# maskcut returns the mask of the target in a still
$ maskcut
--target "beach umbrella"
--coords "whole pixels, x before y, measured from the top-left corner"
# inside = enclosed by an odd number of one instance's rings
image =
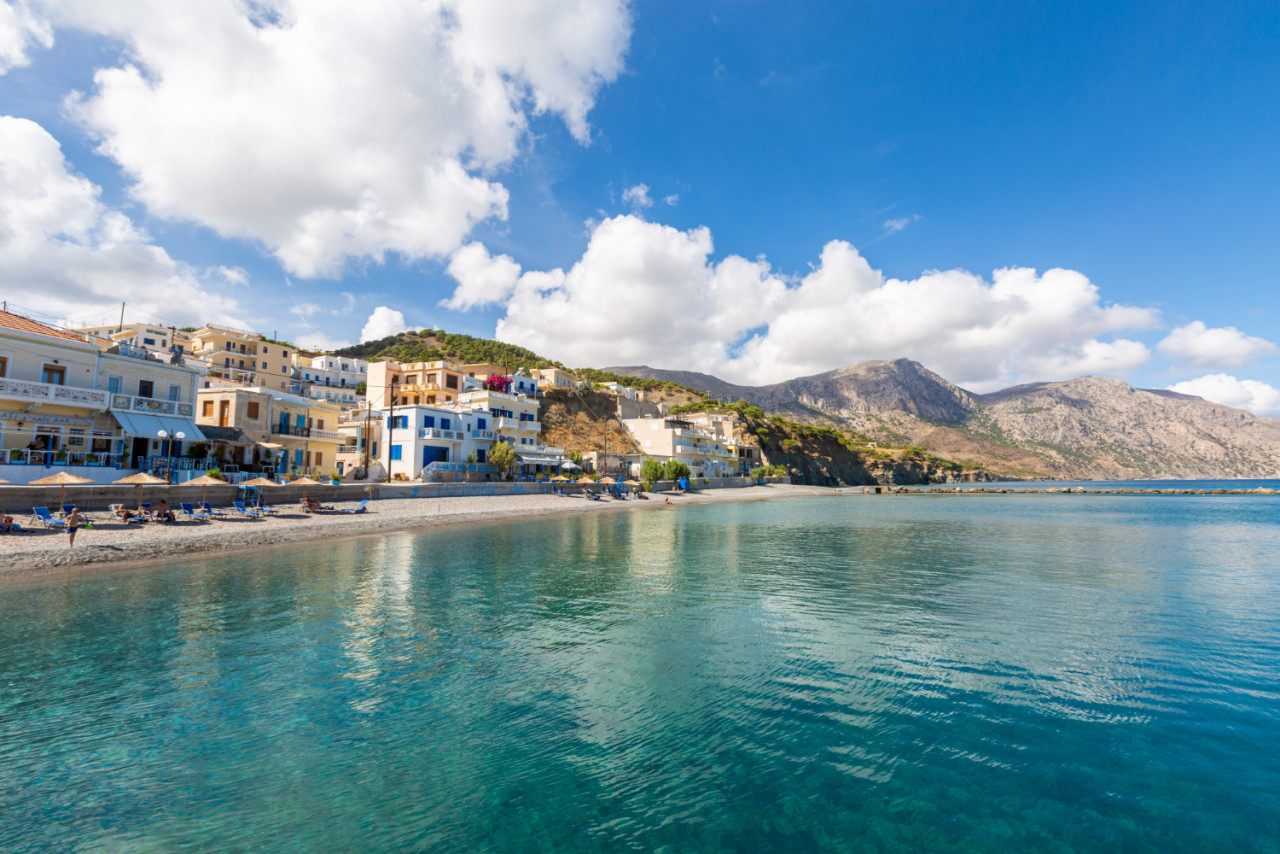
[[[201,486],[201,494],[200,501],[203,503],[205,499],[205,493],[208,485],[220,485],[225,483],[225,481],[212,477],[206,474],[183,483],[182,486]]]
[[[577,481],[579,483],[595,483],[595,481],[590,477],[584,475],[584,476],[578,478]]]
[[[560,465],[560,468],[564,470],[579,470],[582,468],[571,461],[566,461]]]
[[[623,480],[623,485],[632,486],[637,486],[642,485],[637,481],[630,478],[624,481]]]
[[[305,476],[289,482],[287,485],[292,486],[303,486],[303,498],[307,497],[307,491],[306,487],[313,485],[321,485],[320,482]]]
[[[10,482],[2,478],[0,478],[0,484],[9,484]]]
[[[610,484],[617,483],[615,479],[609,476],[605,476],[600,479],[599,483],[605,483]]]
[[[28,485],[60,485],[59,509],[64,502],[65,492],[65,486],[69,484],[78,484],[95,483],[92,479],[82,477],[65,472],[60,472],[54,475],[37,480],[29,482]]]
[[[272,480],[260,477],[240,483],[240,486],[244,486],[259,487],[257,503],[261,507],[261,487],[277,487],[281,485]]]
[[[551,481],[562,482],[566,482],[571,479],[562,475],[557,475],[550,478]]]
[[[138,493],[137,502],[140,506],[141,502],[143,487],[147,485],[167,484],[166,480],[149,474],[144,472],[140,472],[133,475],[114,481],[113,484],[125,484],[138,486]]]

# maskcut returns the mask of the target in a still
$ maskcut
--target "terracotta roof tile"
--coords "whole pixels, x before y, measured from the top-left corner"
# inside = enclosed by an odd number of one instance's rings
[[[70,333],[6,311],[0,310],[0,327],[33,334],[49,336],[81,343],[86,343],[82,338]]]

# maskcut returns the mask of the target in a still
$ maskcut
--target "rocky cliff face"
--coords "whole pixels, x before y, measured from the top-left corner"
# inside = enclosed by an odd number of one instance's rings
[[[986,395],[972,395],[908,359],[866,362],[818,375],[762,387],[736,386],[699,374],[669,372],[640,367],[614,368],[614,372],[681,382],[725,400],[747,399],[770,413],[784,414],[802,421],[836,423],[897,444],[919,444],[936,455],[1014,477],[1105,478],[1219,478],[1280,476],[1280,419],[1261,418],[1244,411],[1169,392],[1137,389],[1115,379],[1088,377],[1062,382],[1025,385]]]

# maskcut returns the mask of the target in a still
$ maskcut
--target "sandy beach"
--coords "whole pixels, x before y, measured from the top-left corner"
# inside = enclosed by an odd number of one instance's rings
[[[0,534],[0,581],[53,574],[124,568],[201,556],[337,538],[374,535],[385,532],[426,529],[443,524],[474,523],[576,513],[603,513],[636,510],[667,510],[701,503],[760,500],[811,495],[832,495],[836,490],[794,485],[774,484],[744,488],[708,490],[671,497],[672,507],[666,506],[664,495],[651,495],[649,500],[588,499],[549,495],[521,495],[421,498],[388,498],[371,501],[365,514],[350,514],[335,512],[310,515],[295,507],[281,506],[279,514],[268,518],[253,519],[229,515],[218,521],[149,522],[127,526],[104,511],[92,512],[93,528],[78,530],[74,548],[68,548],[66,532],[29,525],[26,518],[16,517],[24,531],[13,534]],[[338,507],[354,506],[354,502],[341,502]]]

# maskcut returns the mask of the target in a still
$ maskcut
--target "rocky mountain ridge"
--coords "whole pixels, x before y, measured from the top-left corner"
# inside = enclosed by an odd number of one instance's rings
[[[968,392],[910,359],[865,362],[816,375],[760,387],[733,385],[708,375],[635,366],[610,368],[614,373],[680,382],[723,400],[745,399],[767,411],[805,421],[850,427],[871,437],[918,445],[941,457],[982,467],[1005,476],[1090,479],[1280,477],[1280,419],[1265,418],[1198,398],[1166,391],[1137,389],[1111,377],[1085,377],[1059,382],[1027,384],[984,395]]]

